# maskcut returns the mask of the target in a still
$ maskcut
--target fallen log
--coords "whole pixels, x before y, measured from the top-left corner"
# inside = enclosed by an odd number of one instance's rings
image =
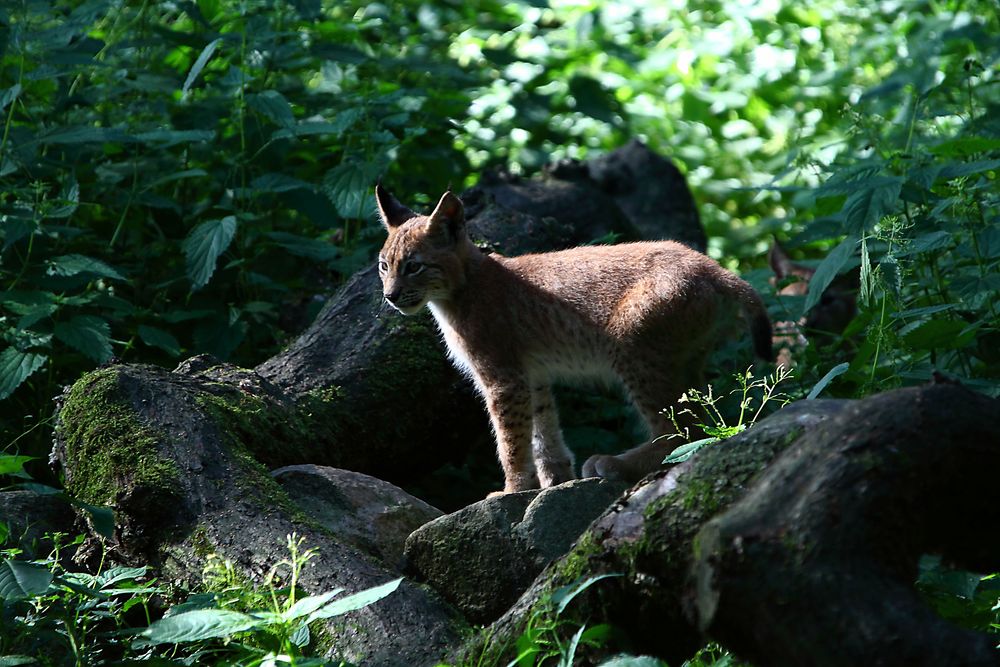
[[[859,401],[803,401],[789,406],[736,437],[703,449],[685,463],[647,478],[596,520],[567,555],[551,565],[506,615],[462,648],[457,655],[502,664],[513,656],[517,638],[541,616],[552,616],[552,593],[582,579],[611,573],[623,575],[600,580],[577,596],[563,614],[575,624],[612,624],[616,630],[606,646],[587,649],[586,661],[622,650],[651,654],[677,665],[712,638],[761,667],[784,665],[999,665],[996,637],[958,628],[936,616],[913,591],[919,555],[936,552],[976,571],[995,571],[1000,565],[1000,545],[994,531],[1000,512],[992,477],[1000,460],[1000,439],[990,425],[1000,403],[951,384],[898,390]]]

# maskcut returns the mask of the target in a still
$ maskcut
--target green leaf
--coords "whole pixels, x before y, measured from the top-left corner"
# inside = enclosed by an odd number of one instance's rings
[[[182,87],[182,95],[186,96],[189,90],[207,63],[222,40],[220,37],[207,44],[193,65]]]
[[[601,663],[598,667],[667,667],[665,663],[656,658],[648,656],[615,656]],[[705,664],[700,662],[697,664]]]
[[[105,363],[111,358],[112,352],[110,334],[110,327],[107,321],[99,317],[90,315],[80,315],[73,317],[70,321],[57,323],[54,328],[54,334],[56,338],[98,363]]]
[[[49,357],[43,354],[19,351],[12,346],[0,353],[0,401],[11,395],[29,376],[40,368]]]
[[[24,665],[29,665],[38,664],[36,659],[28,656],[20,655],[8,655],[4,656],[0,656],[0,667],[18,667]]]
[[[68,495],[67,499],[74,505],[81,508],[90,515],[93,528],[100,535],[108,539],[114,538],[115,521],[114,512],[111,507],[103,506],[98,506],[87,503]]]
[[[674,464],[684,462],[700,449],[706,445],[720,441],[720,437],[710,437],[708,438],[700,439],[680,446],[676,448],[663,460],[662,464]]]
[[[918,236],[897,255],[901,256],[905,256],[934,251],[949,247],[952,243],[952,233],[948,231],[940,230]]]
[[[351,219],[364,218],[373,208],[373,203],[369,194],[378,175],[378,170],[376,166],[370,163],[349,160],[342,163],[327,173],[324,183],[325,192],[333,203],[340,217]]]
[[[38,141],[47,144],[67,144],[90,143],[119,142],[127,142],[133,139],[124,132],[116,128],[111,128],[87,126],[69,126],[56,129],[39,137]]]
[[[1000,159],[992,159],[956,164],[947,165],[940,171],[940,177],[947,179],[952,179],[992,170],[1000,168]]]
[[[294,605],[283,613],[284,620],[293,620],[313,613],[329,602],[334,597],[344,591],[339,588],[320,595],[310,596],[306,598],[296,601]]]
[[[619,106],[612,93],[601,85],[598,81],[590,77],[579,74],[575,74],[569,81],[569,90],[576,102],[576,110],[592,118],[609,123],[615,122],[616,115],[619,111]]]
[[[552,593],[551,601],[556,607],[556,616],[560,615],[574,598],[599,581],[604,579],[624,576],[619,573],[608,573],[587,577],[581,577],[567,586],[562,587]]]
[[[0,110],[4,109],[14,100],[19,96],[22,88],[20,84],[16,84],[13,86],[5,90],[0,100]]]
[[[899,178],[888,178],[878,179],[878,183],[872,187],[863,187],[849,196],[845,202],[842,212],[845,225],[849,233],[857,235],[874,227],[884,215],[894,210],[898,201],[903,181]]]
[[[559,663],[560,667],[573,667],[575,660],[575,654],[581,638],[586,629],[586,625],[581,625],[575,634],[574,634],[564,652],[560,657]]]
[[[195,227],[183,242],[182,247],[185,254],[187,266],[187,274],[192,284],[192,289],[197,290],[207,284],[215,270],[216,262],[219,256],[224,252],[231,242],[235,234],[238,222],[234,216],[227,216],[221,219],[204,222]]]
[[[49,588],[53,576],[51,571],[46,567],[33,563],[9,559],[0,563],[0,600],[17,600],[37,596],[45,593]]]
[[[960,319],[938,319],[915,324],[911,327],[905,327],[901,332],[904,343],[912,348],[928,350],[937,349],[958,349],[969,343],[974,336],[977,328]]]
[[[149,346],[159,348],[174,357],[178,356],[181,352],[181,348],[177,339],[170,333],[162,329],[156,327],[145,325],[139,325],[138,329],[138,333],[143,343]]]
[[[269,90],[257,94],[247,95],[246,100],[249,107],[267,118],[280,127],[289,128],[295,125],[295,118],[291,107],[287,100],[279,91]]]
[[[809,289],[803,312],[807,312],[819,302],[823,293],[853,254],[857,242],[854,237],[848,236],[830,252],[818,266],[809,284]]]
[[[291,254],[322,262],[328,262],[339,257],[341,253],[339,248],[327,242],[320,240],[283,232],[271,232],[266,235]]]
[[[160,129],[137,134],[136,139],[144,143],[158,143],[157,148],[167,148],[181,143],[202,142],[212,141],[216,134],[214,130],[180,130]]]
[[[48,261],[47,273],[51,275],[64,276],[72,276],[82,273],[86,273],[117,280],[125,281],[127,279],[121,273],[101,260],[78,254],[71,254],[56,257]]]
[[[850,363],[844,362],[833,367],[819,380],[806,397],[806,401],[816,399],[819,394],[838,376],[848,371],[850,367]]]
[[[252,181],[251,187],[259,191],[279,193],[303,189],[308,190],[313,190],[312,184],[279,172],[270,172],[262,175]]]
[[[387,596],[396,590],[402,581],[402,577],[378,586],[364,590],[331,603],[310,614],[306,622],[310,623],[315,620],[338,616],[367,606]]]
[[[261,622],[249,615],[234,611],[219,609],[204,609],[190,611],[162,618],[149,626],[140,634],[151,644],[167,643],[178,643],[225,637],[257,628]]]
[[[36,458],[36,457],[18,455],[0,454],[0,475],[5,475],[23,472],[23,464]]]
[[[1000,139],[975,136],[964,136],[946,140],[928,149],[932,154],[945,157],[962,157],[984,152],[1000,149]]]

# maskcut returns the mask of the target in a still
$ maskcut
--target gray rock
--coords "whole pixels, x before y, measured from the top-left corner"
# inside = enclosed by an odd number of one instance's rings
[[[415,530],[406,541],[405,552],[408,569],[427,582],[475,623],[489,623],[509,608],[548,563],[566,553],[580,534],[627,488],[625,484],[596,479],[576,480],[543,490],[528,491],[489,498],[437,519]]]
[[[57,532],[71,533],[75,518],[74,510],[66,500],[51,495],[42,495],[26,490],[0,492],[0,521],[6,523],[9,529],[10,540],[14,542],[31,557],[38,557],[46,555],[52,546],[51,542],[41,540],[45,535]]]
[[[343,541],[378,558],[388,567],[395,568],[401,564],[404,542],[409,534],[424,524],[442,515],[441,511],[389,483],[361,473],[323,466],[309,465],[295,465],[273,470],[272,475],[283,488],[291,500],[312,520],[337,535]]]

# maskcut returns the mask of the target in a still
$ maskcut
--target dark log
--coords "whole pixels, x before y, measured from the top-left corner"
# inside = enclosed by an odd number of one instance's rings
[[[863,664],[940,667],[1000,666],[996,637],[952,626],[935,615],[914,589],[918,558],[925,553],[941,554],[945,560],[973,571],[995,571],[1000,565],[1000,499],[995,474],[1000,468],[1000,439],[991,418],[1000,413],[1000,402],[948,384],[889,392],[858,402],[802,440],[765,471],[745,497],[700,530],[697,540],[700,550],[695,560],[697,617],[700,628],[761,667],[795,664],[846,667]]]
[[[1000,665],[995,637],[957,628],[934,614],[914,591],[917,561],[921,553],[939,553],[961,565],[985,572],[1000,568],[1000,539],[988,529],[999,524],[1000,501],[993,479],[1000,457],[1000,440],[989,424],[1000,403],[953,385],[902,389],[856,402],[804,401],[790,406],[733,439],[704,449],[680,466],[647,479],[623,497],[584,534],[568,555],[545,570],[519,602],[485,634],[462,649],[465,656],[507,657],[532,615],[552,613],[548,600],[554,590],[587,576],[619,572],[625,576],[601,580],[575,599],[566,614],[581,622],[614,624],[618,641],[600,650],[602,654],[626,648],[679,664],[711,637],[758,665]]]

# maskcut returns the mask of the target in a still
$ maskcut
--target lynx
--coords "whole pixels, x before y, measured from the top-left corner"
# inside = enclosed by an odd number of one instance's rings
[[[508,257],[482,252],[467,236],[463,205],[455,195],[447,191],[429,216],[417,215],[378,185],[375,199],[388,236],[377,261],[385,300],[403,315],[412,315],[427,305],[439,326],[455,366],[471,377],[486,402],[505,478],[504,493],[554,485],[574,478],[574,458],[563,441],[551,387],[554,382],[584,378],[621,381],[654,436],[674,430],[661,410],[675,402],[687,388],[701,385],[705,357],[738,310],[748,319],[756,354],[771,359],[771,326],[760,297],[748,284],[707,257],[674,241],[642,242],[608,246],[586,246],[555,252]],[[635,481],[656,468],[674,445],[661,440],[646,443],[617,456],[592,456],[583,467],[583,475]]]

